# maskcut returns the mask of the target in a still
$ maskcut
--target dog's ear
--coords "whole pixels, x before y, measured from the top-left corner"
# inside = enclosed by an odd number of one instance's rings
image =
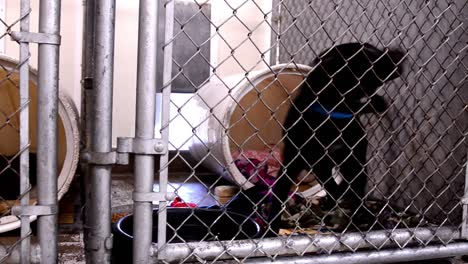
[[[404,58],[405,53],[402,50],[385,48],[381,50],[372,45],[368,43],[364,43],[364,53],[369,59],[373,65],[374,71],[378,78],[384,81],[392,80],[400,76],[403,72],[403,65],[402,61]]]
[[[320,53],[313,61],[311,66],[314,67],[319,74],[323,74],[329,76],[329,77],[335,74],[343,68],[351,57],[360,51],[363,47],[361,43],[345,43],[330,48]]]
[[[358,79],[354,73],[355,72],[363,72],[363,70],[357,68],[363,66],[362,63],[354,63],[354,61],[361,61],[353,56],[356,55],[363,49],[362,43],[346,43],[335,46],[324,51],[312,62],[313,71],[308,75],[305,86],[302,90],[303,96],[313,98],[320,94],[320,98],[322,102],[328,102],[332,104],[350,89],[358,84]]]
[[[384,82],[400,76],[402,72],[402,67],[399,63],[404,56],[403,52],[396,50],[392,50],[386,49],[382,50],[368,43],[347,43],[334,46],[322,52],[311,64],[313,68],[312,72],[308,75],[305,86],[302,90],[304,96],[308,98],[314,98],[320,94],[320,99],[323,100],[329,98],[331,102],[345,94],[357,98],[372,95],[378,87],[382,85]]]

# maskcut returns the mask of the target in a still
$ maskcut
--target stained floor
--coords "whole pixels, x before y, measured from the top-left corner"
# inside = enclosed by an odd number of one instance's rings
[[[85,263],[82,228],[79,213],[81,209],[79,203],[74,205],[75,210],[74,214],[75,222],[72,224],[66,224],[60,225],[59,246],[59,263],[70,264],[80,264]],[[184,201],[190,203],[194,203],[198,206],[209,206],[217,203],[215,197],[208,191],[213,187],[211,183],[203,183],[191,181],[187,181],[183,175],[170,176],[170,183],[168,187],[168,192],[175,192]],[[132,211],[132,206],[133,178],[131,174],[114,174],[112,182],[111,204],[113,213],[118,212],[126,212],[128,213]],[[16,241],[15,232],[9,234],[2,234],[0,237],[0,243],[11,244],[11,241]],[[441,262],[419,262],[422,263],[443,263],[460,264],[465,262],[460,259],[452,259]],[[74,193],[79,196],[79,190],[76,186],[70,190],[68,195],[70,196]],[[155,183],[153,190],[158,192],[159,186]],[[69,201],[76,201],[76,199],[69,199]],[[33,224],[33,230],[35,230],[35,224]]]

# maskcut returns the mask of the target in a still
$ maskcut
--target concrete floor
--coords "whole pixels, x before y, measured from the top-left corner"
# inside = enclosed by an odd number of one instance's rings
[[[66,195],[73,198],[66,200],[62,199],[61,203],[74,203],[74,216],[75,222],[72,224],[63,224],[59,226],[59,263],[70,264],[78,264],[85,263],[82,225],[80,215],[82,209],[79,202],[80,188],[77,181],[72,184]],[[216,203],[215,199],[208,191],[209,186],[198,182],[188,181],[188,183],[183,175],[179,174],[175,175],[171,175],[168,191],[174,192],[186,202],[196,203],[199,206],[208,206]],[[131,212],[132,208],[133,176],[130,174],[113,174],[111,189],[112,187],[111,200],[112,212]],[[0,244],[8,245],[12,244],[18,240],[19,234],[17,230],[4,234],[0,234]],[[36,232],[36,224],[32,223],[33,232]],[[159,187],[156,183],[153,191],[158,191]]]
[[[81,208],[75,206],[77,215],[75,215],[76,222],[71,225],[61,225],[59,229],[59,263],[70,264],[85,264],[83,236],[81,223],[79,216]],[[186,202],[196,203],[199,206],[207,206],[217,204],[213,196],[208,190],[212,188],[211,183],[203,183],[191,181],[185,181],[184,175],[174,175],[170,180],[169,191],[174,192]],[[131,174],[114,174],[112,182],[112,193],[111,201],[113,213],[120,212],[131,212],[132,195],[133,189],[133,178]],[[0,238],[0,243],[10,244],[19,238],[3,234]],[[453,259],[443,262],[429,262],[432,263],[445,263],[460,264],[465,262],[460,259]],[[71,193],[79,194],[79,189],[75,188],[70,189]],[[153,190],[158,192],[159,186],[155,183]],[[426,262],[418,262],[422,264]]]
[[[182,175],[175,175],[177,176],[172,176],[168,185],[168,192],[174,192],[186,202],[194,203],[200,206],[208,206],[216,204],[216,201],[213,195],[209,193],[208,188],[210,188],[209,184],[192,181],[184,182],[184,179]],[[112,192],[111,205],[113,208],[127,205],[132,203],[131,199],[133,190],[133,177],[129,174],[121,174],[117,175],[114,175],[112,182]],[[159,185],[154,183],[153,191],[159,191]]]

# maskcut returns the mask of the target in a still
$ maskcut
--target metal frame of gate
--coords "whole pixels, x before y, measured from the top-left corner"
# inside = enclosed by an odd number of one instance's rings
[[[0,81],[9,82],[17,87],[19,91],[19,102],[14,102],[20,106],[12,113],[2,113],[6,121],[0,125],[2,128],[11,127],[18,131],[20,139],[19,151],[12,159],[7,160],[8,166],[0,169],[3,173],[9,170],[14,159],[19,159],[20,169],[18,173],[20,180],[20,203],[11,206],[7,212],[18,217],[21,221],[21,234],[19,240],[11,245],[0,245],[0,262],[25,263],[57,263],[57,157],[58,83],[60,35],[60,18],[61,4],[59,0],[41,1],[39,13],[39,32],[30,32],[30,19],[31,9],[30,0],[22,0],[11,4],[18,4],[20,8],[19,18],[8,24],[7,20],[0,20],[5,29],[0,38],[9,38],[18,43],[20,48],[19,61],[16,67],[9,69],[2,65],[2,70],[6,72],[5,78]],[[37,155],[38,159],[37,174],[38,200],[37,205],[30,205],[30,196],[31,186],[29,180],[29,148],[31,140],[29,133],[29,112],[33,110],[38,112],[37,122],[41,124],[38,128],[37,138],[38,136]],[[29,105],[31,100],[29,93],[30,59],[30,44],[38,44],[38,109],[30,109]],[[38,215],[38,243],[31,243],[32,234],[30,224],[30,216]],[[19,116],[19,127],[15,127],[11,121]],[[19,83],[14,83],[13,74],[19,74]],[[19,26],[19,31],[14,30]],[[2,155],[3,160],[7,158]]]
[[[169,113],[171,86],[173,29],[174,25],[174,1],[140,0],[139,16],[136,131],[135,138],[119,138],[116,151],[111,148],[112,92],[114,42],[115,0],[86,0],[83,83],[85,87],[86,113],[85,120],[87,136],[86,141],[88,147],[84,155],[88,161],[90,174],[87,180],[91,189],[86,191],[90,198],[88,205],[86,243],[88,262],[108,262],[112,245],[112,236],[110,230],[110,171],[113,164],[124,164],[128,162],[128,154],[135,155],[135,186],[133,196],[135,222],[134,226],[133,263],[203,261],[212,261],[266,263],[274,261],[281,263],[385,263],[464,255],[468,250],[468,242],[463,242],[467,237],[467,222],[468,178],[465,182],[465,196],[460,202],[463,206],[463,218],[461,226],[420,227],[413,229],[400,229],[373,231],[365,233],[347,233],[336,236],[319,235],[311,236],[296,236],[235,241],[196,242],[173,244],[160,243],[152,245],[152,201],[159,202],[158,241],[166,241],[166,203],[173,198],[175,194],[167,192],[168,176],[168,159]],[[162,94],[162,138],[154,138],[156,93],[156,67],[164,67]],[[164,61],[156,61],[157,26],[157,8],[165,8],[166,18],[164,48]],[[160,188],[159,192],[153,192],[154,158],[160,161],[159,183]],[[326,251],[333,254],[308,254]],[[47,44],[44,48],[55,47]]]

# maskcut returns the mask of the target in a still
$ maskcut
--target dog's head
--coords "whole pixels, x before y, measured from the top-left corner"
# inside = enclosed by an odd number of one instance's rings
[[[307,82],[312,88],[315,94],[319,94],[323,92],[324,88],[336,90],[336,94],[342,96],[351,92],[356,97],[370,96],[383,84],[400,76],[403,72],[403,66],[404,52],[397,49],[379,49],[372,45],[367,43],[348,43],[335,46],[321,53],[314,61],[311,65],[315,68],[311,73],[308,78]]]

